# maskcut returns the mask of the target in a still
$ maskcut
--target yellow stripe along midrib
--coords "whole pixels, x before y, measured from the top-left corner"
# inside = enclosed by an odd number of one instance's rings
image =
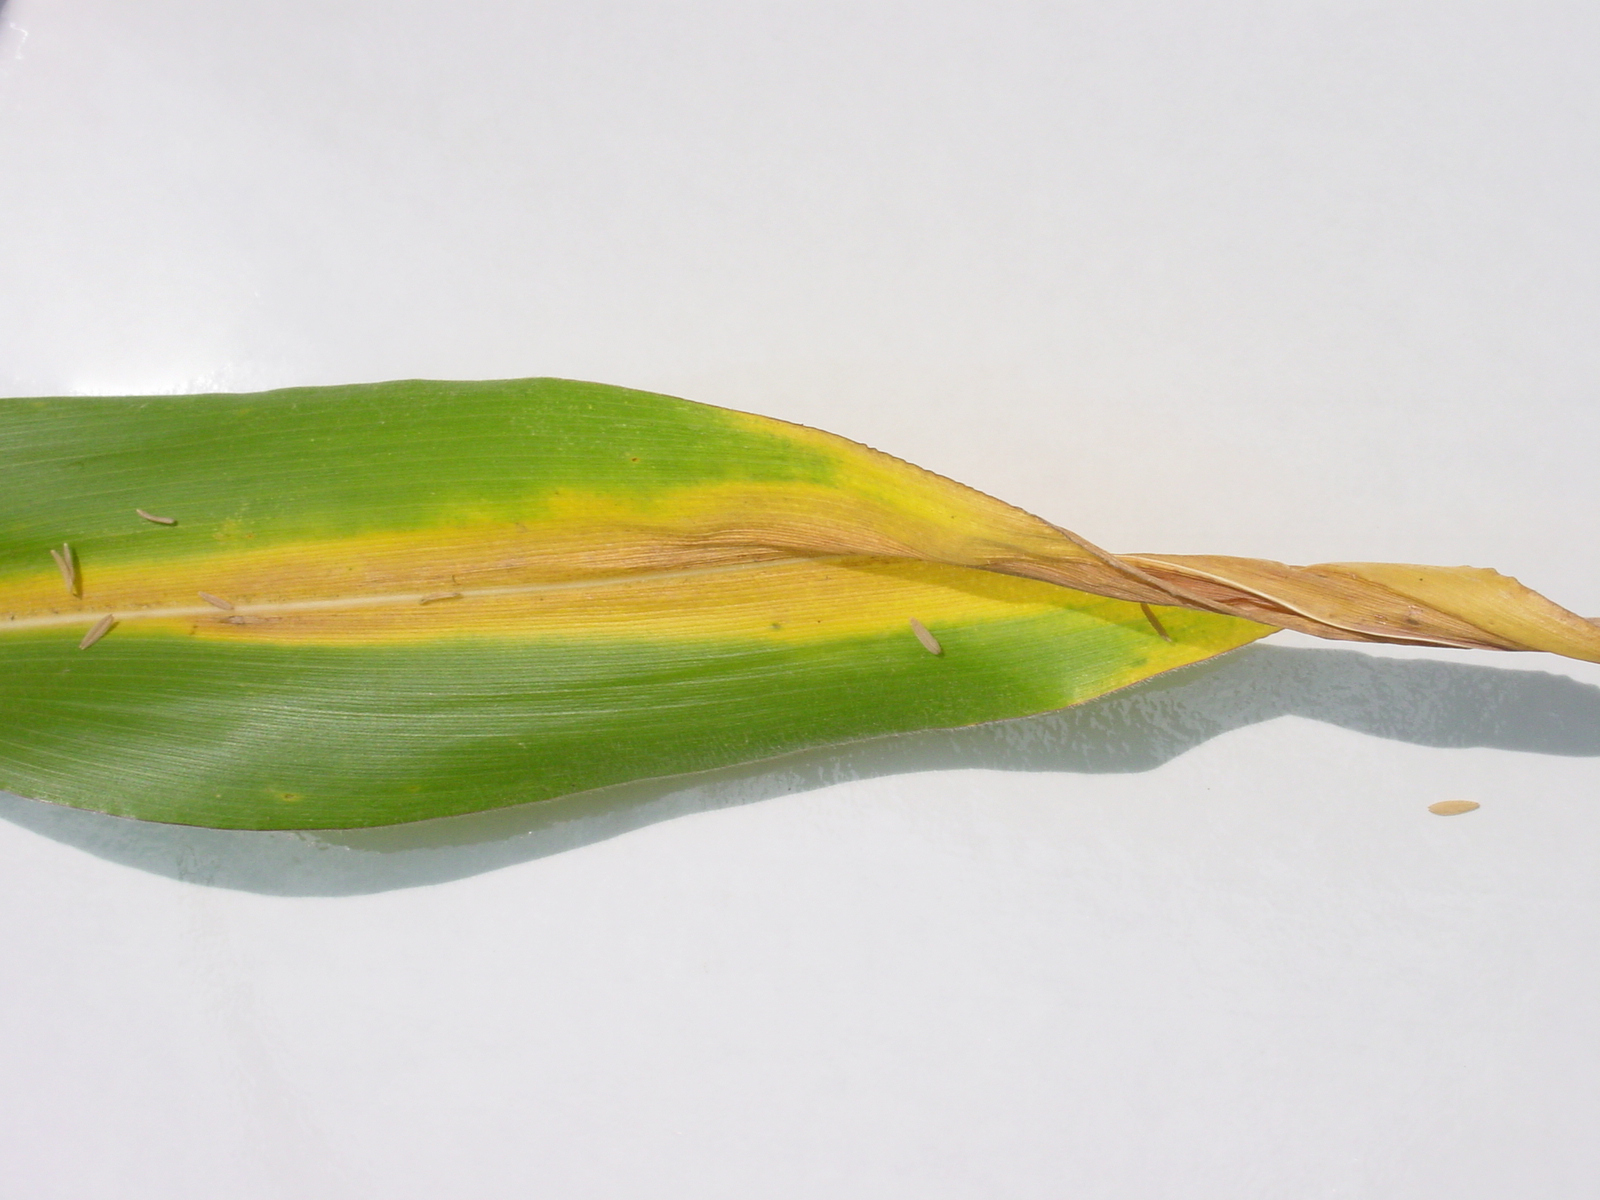
[[[682,487],[642,497],[564,490],[528,495],[526,512],[494,515],[466,508],[439,514],[427,525],[395,528],[387,522],[364,533],[283,537],[272,521],[253,524],[230,518],[213,524],[144,529],[144,539],[118,539],[85,562],[85,568],[157,591],[177,573],[205,571],[241,591],[261,584],[281,599],[297,589],[319,590],[327,580],[360,570],[373,583],[500,571],[520,571],[526,578],[468,582],[540,582],[572,575],[716,565],[693,557],[718,551],[765,549],[767,557],[848,555],[908,557],[980,567],[1011,559],[1088,560],[1078,546],[1042,521],[984,495],[904,464],[896,464],[911,474],[910,485],[892,497],[808,484],[720,483]],[[58,536],[83,548],[66,528]],[[0,605],[8,583],[0,576]],[[578,569],[590,560],[606,565]]]
[[[43,613],[0,622],[0,632],[88,626],[108,612],[129,628],[251,641],[350,644],[433,641],[462,636],[527,638],[692,640],[737,637],[794,643],[906,630],[913,616],[929,627],[951,627],[1076,609],[1088,620],[1124,620],[1137,607],[1036,582],[972,569],[911,560],[788,559],[771,563],[550,583],[458,590],[461,596],[424,603],[430,592],[410,591],[238,605],[228,612],[203,603],[115,608],[85,604],[80,611]]]

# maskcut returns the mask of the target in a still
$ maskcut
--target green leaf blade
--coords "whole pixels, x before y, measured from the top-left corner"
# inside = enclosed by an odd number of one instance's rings
[[[821,431],[645,393],[551,379],[464,384],[411,382],[258,394],[0,401],[0,713],[0,785],[25,795],[135,818],[236,828],[351,828],[459,814],[643,778],[697,771],[851,739],[1003,719],[1062,707],[1257,639],[1271,627],[1226,615],[1162,608],[1163,638],[1132,599],[1095,595],[1059,586],[1062,577],[1108,569],[1061,530],[963,486]],[[81,596],[67,593],[47,551],[66,542],[81,569]],[[84,651],[78,639],[109,615],[112,631]],[[917,619],[944,647],[931,655],[912,632]],[[136,509],[175,517],[177,525],[152,525]]]

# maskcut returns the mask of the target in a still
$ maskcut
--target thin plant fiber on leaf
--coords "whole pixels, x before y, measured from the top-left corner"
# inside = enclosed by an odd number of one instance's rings
[[[1358,563],[1298,566],[1227,556],[1117,555],[1006,503],[840,436],[760,416],[600,384],[535,379],[480,382],[409,381],[225,395],[0,399],[0,786],[26,796],[146,820],[253,829],[366,827],[473,812],[636,779],[697,771],[844,740],[1005,719],[1065,707],[1288,628],[1340,640],[1549,652],[1600,662],[1600,628],[1492,570]]]

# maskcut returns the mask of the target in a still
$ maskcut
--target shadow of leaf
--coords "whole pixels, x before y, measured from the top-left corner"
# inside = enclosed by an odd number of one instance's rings
[[[352,895],[425,885],[461,878],[590,844],[660,821],[860,779],[946,769],[1107,773],[1148,771],[1225,732],[1291,714],[1383,738],[1445,748],[1486,747],[1552,755],[1600,756],[1600,689],[1559,675],[1434,661],[1381,658],[1355,651],[1255,646],[1166,675],[1088,704],[1039,716],[954,730],[938,730],[829,747],[690,776],[631,783],[516,808],[381,829],[306,834],[226,831],[136,822],[0,794],[0,817],[112,861],[181,880],[276,895]]]

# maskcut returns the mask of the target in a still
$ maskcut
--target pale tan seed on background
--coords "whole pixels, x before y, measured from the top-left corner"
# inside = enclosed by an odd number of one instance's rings
[[[147,521],[157,524],[169,526],[177,524],[176,518],[156,516],[142,509],[136,508],[135,512],[140,517]]]
[[[204,591],[200,591],[196,594],[207,603],[217,608],[230,611],[235,607],[232,603],[219,597]]]
[[[1458,815],[1473,811],[1481,807],[1478,802],[1467,800],[1448,800],[1435,803],[1427,807],[1428,811],[1436,815]]]
[[[909,622],[911,629],[918,640],[929,653],[935,655],[942,655],[942,646],[932,633],[917,619],[911,618]]]
[[[105,636],[115,623],[114,615],[108,614],[99,619],[83,638],[79,645],[80,650],[88,648]]]
[[[462,598],[462,593],[458,592],[441,592],[420,597],[419,604],[428,604],[440,601],[450,600]]]

